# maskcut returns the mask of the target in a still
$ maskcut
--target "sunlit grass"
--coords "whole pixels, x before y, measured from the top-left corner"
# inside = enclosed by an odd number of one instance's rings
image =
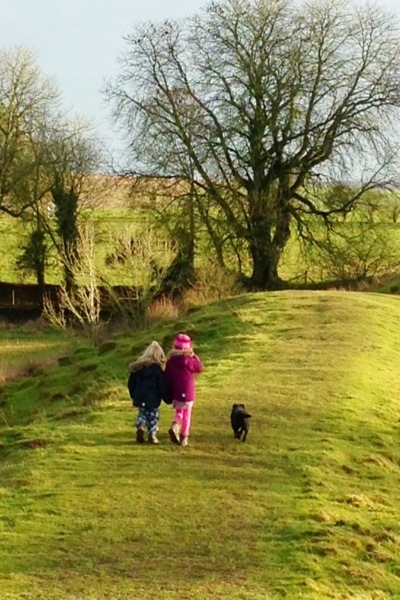
[[[56,332],[49,329],[41,331],[36,329],[25,330],[12,325],[11,328],[5,329],[0,328],[0,383],[10,380],[16,379],[22,376],[32,374],[35,369],[56,364],[59,356],[64,353],[71,347],[72,339],[67,337],[60,332]]]
[[[197,309],[188,316],[155,325],[151,331],[116,337],[115,345],[71,351],[62,364],[1,388],[2,411],[9,425],[2,426],[0,441],[0,598],[51,599],[170,600],[175,599],[306,600],[388,600],[400,596],[399,526],[400,496],[397,492],[400,471],[398,374],[400,365],[399,333],[400,307],[398,298],[370,294],[286,292],[248,295]],[[160,447],[134,444],[132,411],[126,389],[127,365],[151,339],[158,339],[167,349],[178,330],[191,333],[206,370],[198,379],[198,399],[194,414],[190,445],[185,449],[170,445],[167,433],[172,414],[168,406],[161,407]],[[231,403],[242,401],[253,415],[247,444],[234,441],[229,422]]]

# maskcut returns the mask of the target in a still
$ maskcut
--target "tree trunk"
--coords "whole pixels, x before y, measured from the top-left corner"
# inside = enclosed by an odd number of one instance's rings
[[[67,290],[70,291],[74,284],[74,265],[76,260],[78,260],[78,254],[77,250],[79,235],[77,224],[77,209],[79,196],[72,186],[69,190],[66,190],[63,182],[57,180],[51,191],[53,200],[56,207],[55,213],[58,233],[61,239],[62,255],[64,266],[64,278]]]
[[[159,293],[165,295],[169,295],[178,299],[185,290],[195,283],[196,273],[194,264],[195,256],[195,233],[196,229],[195,225],[194,202],[193,196],[189,195],[186,200],[183,213],[184,217],[180,222],[174,233],[178,248],[177,254],[168,268],[160,285]]]
[[[41,312],[43,311],[45,294],[45,270],[43,265],[37,265],[36,274],[36,278],[40,296],[40,306]]]
[[[290,216],[288,210],[284,209],[279,211],[276,217],[276,225],[273,233],[267,223],[263,227],[261,221],[257,221],[249,247],[250,256],[252,261],[252,273],[250,279],[250,288],[256,290],[277,290],[286,287],[285,282],[278,276],[278,265],[284,249],[290,237]]]
[[[252,273],[250,279],[250,288],[254,290],[274,290],[283,288],[283,283],[278,274],[278,266],[280,255],[272,245],[267,243],[266,245],[261,239],[259,244],[255,243],[250,245],[250,254],[252,261]]]
[[[74,286],[75,281],[74,280],[74,273],[73,269],[70,265],[70,264],[65,263],[64,266],[64,279],[65,285],[67,292],[71,292],[71,291]]]

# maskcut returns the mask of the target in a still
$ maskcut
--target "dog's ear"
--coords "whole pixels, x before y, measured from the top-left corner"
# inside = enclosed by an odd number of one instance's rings
[[[232,410],[233,409],[237,408],[238,405],[237,404],[233,404],[232,406]]]

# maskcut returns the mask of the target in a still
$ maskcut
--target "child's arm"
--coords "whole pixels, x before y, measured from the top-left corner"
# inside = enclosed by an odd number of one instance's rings
[[[194,373],[201,373],[203,370],[203,366],[199,358],[196,354],[193,354],[193,355],[189,357],[188,363],[188,367],[191,372]]]
[[[166,386],[167,396],[169,398],[171,398],[172,394],[172,390],[171,392],[172,386],[170,370],[170,364],[168,360],[166,366],[164,373],[164,378]]]
[[[163,401],[167,404],[171,404],[172,402],[168,389],[167,382],[164,371],[160,368],[159,374],[158,377],[158,384],[160,396]]]
[[[130,397],[132,401],[134,405],[134,396],[136,385],[137,380],[135,372],[131,372],[128,379],[128,388]]]

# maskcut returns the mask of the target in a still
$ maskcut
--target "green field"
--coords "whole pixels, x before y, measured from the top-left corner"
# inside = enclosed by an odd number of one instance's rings
[[[397,274],[400,261],[400,232],[398,224],[391,221],[388,212],[382,209],[381,224],[376,224],[374,229],[360,229],[360,215],[354,214],[339,225],[334,241],[337,246],[335,256],[328,256],[320,247],[301,244],[295,228],[282,256],[279,266],[279,274],[284,280],[294,284],[307,284],[330,280],[350,279],[365,275],[381,277],[386,274]],[[146,272],[151,272],[151,264],[156,264],[161,270],[171,263],[176,253],[170,239],[167,243],[168,235],[160,224],[155,225],[154,214],[147,208],[130,208],[96,209],[81,215],[80,222],[92,225],[95,238],[95,252],[93,261],[97,278],[111,285],[125,285],[136,286],[145,285]],[[16,260],[29,234],[29,225],[11,217],[0,215],[0,235],[3,258],[0,270],[0,281],[13,282],[35,283],[34,274],[16,268]],[[210,272],[210,261],[215,264],[214,251],[202,227],[196,235],[196,267],[201,271]],[[46,283],[60,283],[63,278],[60,260],[48,239],[49,258],[46,274]],[[139,246],[129,260],[111,263],[107,260],[114,254],[127,249],[132,238]],[[325,240],[326,231],[318,220],[307,223],[315,239]],[[232,249],[225,251],[225,259],[232,272],[238,272],[237,254]],[[249,258],[243,249],[240,259],[243,273],[249,275],[251,271]]]
[[[129,237],[140,238],[144,231],[149,231],[148,221],[142,210],[119,210],[98,210],[82,218],[82,223],[92,223],[96,244],[96,251],[94,259],[96,271],[99,275],[106,275],[111,284],[131,284],[132,275],[127,276],[127,268],[118,264],[110,267],[105,267],[105,259],[118,245],[118,241]],[[0,270],[0,281],[16,283],[36,283],[33,273],[25,272],[20,269],[16,268],[16,260],[21,252],[21,248],[27,241],[30,229],[27,225],[16,219],[0,215],[0,235],[3,258]],[[46,283],[54,284],[62,282],[62,271],[59,258],[50,240],[48,238],[49,257],[46,272]]]
[[[0,599],[53,600],[91,599],[202,600],[298,600],[382,600],[400,598],[400,493],[399,349],[400,301],[394,296],[339,292],[283,292],[242,296],[198,309],[176,321],[160,323],[149,331],[116,337],[97,349],[81,346],[62,355],[57,366],[39,368],[33,375],[0,387],[1,409],[8,425],[2,424],[0,439]],[[133,415],[126,389],[127,365],[154,338],[168,348],[174,334],[182,329],[192,334],[206,370],[198,379],[198,396],[190,444],[186,449],[170,445],[167,433],[172,413],[170,407],[162,406],[160,446],[134,444]],[[243,401],[253,415],[247,444],[233,440],[228,417],[232,402]]]

